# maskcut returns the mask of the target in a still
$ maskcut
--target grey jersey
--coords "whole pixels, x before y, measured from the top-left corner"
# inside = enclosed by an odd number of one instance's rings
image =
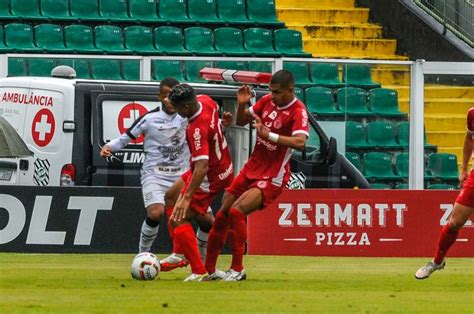
[[[141,134],[145,134],[144,147],[145,159],[141,171],[142,177],[146,174],[155,174],[167,180],[171,177],[177,178],[189,168],[189,150],[186,141],[186,133],[187,119],[183,118],[177,114],[170,115],[159,109],[155,109],[137,119],[127,131],[119,137],[110,141],[108,144],[113,152],[121,149],[127,145],[132,139],[136,139]]]

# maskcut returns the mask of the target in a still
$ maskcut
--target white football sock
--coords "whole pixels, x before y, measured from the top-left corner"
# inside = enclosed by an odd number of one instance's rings
[[[201,257],[202,262],[205,263],[207,246],[207,242],[209,234],[203,231],[199,228],[198,229],[196,233],[196,236],[198,244],[198,246]]]
[[[157,227],[152,227],[147,224],[145,219],[142,225],[139,246],[139,253],[145,252],[149,252],[153,243],[156,238],[158,234],[159,229],[159,225],[155,226]]]

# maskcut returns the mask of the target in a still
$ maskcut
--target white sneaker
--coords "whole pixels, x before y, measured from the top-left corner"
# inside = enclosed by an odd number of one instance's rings
[[[167,272],[172,270],[176,268],[183,267],[187,266],[189,263],[185,258],[184,256],[176,254],[177,253],[173,253],[164,259],[160,260],[161,271]]]
[[[198,282],[202,281],[203,278],[206,277],[206,274],[196,274],[192,273],[192,274],[188,276],[188,277],[184,279],[184,282],[191,282],[193,281]]]
[[[240,272],[238,272],[232,269],[229,269],[226,273],[226,277],[222,280],[225,281],[241,281],[246,280],[246,277],[245,270],[243,270]]]
[[[440,264],[436,264],[434,261],[430,261],[427,265],[420,268],[415,274],[415,278],[418,279],[424,279],[429,277],[433,272],[437,270],[441,270],[445,267],[446,263],[443,259],[443,262]]]
[[[224,279],[227,275],[227,273],[221,270],[217,269],[216,270],[213,274],[211,274],[206,276],[200,281],[211,281],[220,280]]]

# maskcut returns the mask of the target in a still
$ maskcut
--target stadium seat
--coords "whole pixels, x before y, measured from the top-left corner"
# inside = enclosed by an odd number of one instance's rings
[[[276,15],[275,1],[271,0],[247,0],[247,11],[249,19],[253,22],[259,25],[266,25],[274,27],[283,27],[284,23],[278,21]]]
[[[295,30],[285,29],[279,29],[274,31],[275,50],[279,52],[284,56],[289,57],[298,57],[311,58],[312,54],[303,51],[302,36],[301,32]]]
[[[455,190],[458,188],[455,186],[450,184],[446,184],[438,183],[439,184],[434,184],[428,185],[428,189],[433,190],[433,189],[438,190]]]
[[[140,22],[149,23],[158,22],[161,20],[157,14],[157,10],[156,1],[152,0],[153,1],[147,0],[129,0],[129,13],[130,19]]]
[[[192,52],[198,55],[207,55],[211,56],[222,55],[220,52],[215,50],[213,43],[213,35],[212,30],[202,27],[189,27],[184,30],[185,36],[185,46],[187,50]]]
[[[248,63],[248,67],[249,71],[262,72],[268,73],[272,73],[272,64],[271,62],[261,61],[249,61]]]
[[[92,59],[91,61],[92,79],[115,80],[123,80],[121,73],[120,60],[104,59]]]
[[[229,24],[244,24],[242,25],[254,24],[254,22],[249,20],[246,15],[246,6],[245,1],[241,0],[217,0],[217,10],[219,18],[223,21]]]
[[[184,37],[181,28],[174,27],[168,26],[163,26],[155,29],[154,34],[155,41],[155,45],[158,50],[170,55],[191,55],[192,53],[184,48]]]
[[[408,183],[399,183],[397,184],[396,184],[394,188],[400,190],[404,189],[403,190],[409,189]]]
[[[352,87],[346,87],[338,89],[337,94],[337,101],[339,109],[346,114],[351,116],[355,116],[364,117],[364,116],[371,117],[376,115],[371,111],[370,111],[367,105],[367,95],[365,90],[360,88]]]
[[[349,85],[362,88],[369,89],[381,87],[380,83],[372,81],[371,74],[371,66],[364,64],[344,64],[343,67],[343,82]]]
[[[164,78],[168,77],[172,77],[181,82],[185,81],[183,75],[183,71],[181,61],[171,60],[153,60],[152,63],[152,79],[155,80],[160,81]]]
[[[76,20],[81,21],[100,21],[105,19],[99,15],[99,11],[98,0],[70,0],[71,16],[73,16]]]
[[[40,52],[43,50],[35,46],[33,40],[33,30],[31,26],[26,24],[16,23],[11,23],[6,25],[5,26],[5,43],[7,47],[11,48],[15,51],[22,52]]]
[[[95,46],[99,49],[103,50],[106,54],[129,54],[133,52],[126,48],[125,49],[124,44],[122,30],[120,27],[108,25],[99,25],[94,28],[95,38]]]
[[[332,89],[325,87],[312,87],[306,89],[305,93],[306,105],[310,113],[315,114],[319,116],[342,116],[345,114],[337,109],[333,94]]]
[[[298,99],[304,103],[305,103],[305,92],[302,88],[298,87],[295,87],[294,90],[295,95]]]
[[[122,60],[123,71],[123,75],[125,80],[136,81],[140,80],[140,61],[138,60]]]
[[[216,16],[217,9],[215,0],[188,0],[188,14],[190,18],[194,20],[198,23],[210,23],[214,24],[225,23]]]
[[[9,20],[17,18],[11,14],[9,7],[9,1],[0,1],[0,19],[3,20]],[[236,0],[238,1],[240,0]]]
[[[338,64],[332,63],[318,63],[312,62],[309,64],[310,68],[310,76],[311,80],[314,84],[332,88],[337,88],[346,87],[345,84],[340,81],[339,77],[339,73]]]
[[[203,83],[208,82],[202,78],[199,73],[202,68],[209,67],[213,67],[212,62],[213,61],[204,61],[198,60],[200,61],[187,61],[185,62],[185,66],[186,80],[190,82],[201,83]]]
[[[65,38],[66,46],[74,50],[74,52],[87,54],[90,53],[102,53],[102,51],[96,48],[93,42],[93,31],[91,27],[84,25],[76,25],[72,24],[65,27]]]
[[[283,65],[283,69],[290,71],[294,76],[296,85],[305,87],[313,85],[311,81],[309,80],[308,69],[308,64],[305,62],[284,62]]]
[[[159,14],[162,19],[168,22],[173,23],[193,23],[197,22],[188,17],[186,6],[186,0],[161,0],[158,2],[159,8]]]
[[[408,148],[409,144],[409,137],[410,127],[409,122],[405,121],[404,121],[397,123],[397,141],[402,147],[407,148]],[[437,148],[437,146],[432,144],[427,143],[427,138],[425,130],[424,131],[424,144],[425,150],[429,151],[430,152],[436,152]]]
[[[393,148],[402,148],[396,141],[396,135],[395,129],[391,122],[381,121],[374,121],[368,123],[366,127],[367,135],[367,142],[372,146],[380,148],[384,148],[388,149]]]
[[[163,54],[162,52],[156,49],[153,43],[153,34],[151,29],[143,26],[129,26],[124,29],[125,45],[128,49],[132,51],[136,54],[143,55],[156,55]]]
[[[130,17],[128,15],[127,0],[99,0],[99,12],[101,16],[109,21],[118,22],[125,22],[130,21]]]
[[[372,180],[382,180],[380,181],[402,179],[393,172],[392,162],[392,158],[390,154],[381,152],[368,152],[363,155],[364,169],[364,173],[367,179]]]
[[[28,59],[29,67],[29,75],[32,76],[50,77],[52,69],[56,66],[56,60],[51,58],[30,58]]]
[[[18,76],[26,76],[27,74],[27,69],[26,60],[27,59],[23,58],[10,57],[9,59],[8,57],[8,75],[9,77]]]
[[[72,53],[73,49],[65,47],[65,43],[63,29],[61,26],[53,24],[38,24],[34,29],[36,41],[36,45],[46,51],[50,53]]]
[[[346,147],[349,149],[355,149],[355,150],[371,148],[366,139],[366,131],[364,126],[362,123],[353,121],[346,121]]]
[[[230,56],[251,56],[252,54],[251,52],[247,51],[243,48],[243,37],[242,32],[240,29],[228,27],[222,27],[214,29],[214,36],[215,46],[216,50],[225,55]]]
[[[387,190],[391,189],[390,185],[389,184],[379,183],[370,183],[370,188],[372,189]]]
[[[70,14],[69,1],[46,0],[40,0],[41,8],[41,14],[46,17],[50,20],[70,20],[74,19]]]
[[[216,62],[214,67],[217,68],[225,69],[238,70],[246,71],[248,70],[247,63],[246,61],[224,61],[220,60],[222,61],[216,61]]]
[[[396,160],[395,164],[396,172],[399,176],[404,178],[408,178],[409,174],[409,154],[405,152],[403,152],[396,155]]]
[[[407,114],[399,111],[398,100],[398,94],[396,90],[383,88],[377,88],[369,90],[369,105],[373,112],[380,116],[394,119],[399,118],[407,119]]]
[[[4,30],[3,25],[0,25],[0,53],[10,52],[14,50],[13,49],[6,46],[4,40]]]
[[[429,169],[434,177],[438,179],[447,180],[457,180],[459,175],[458,170],[457,156],[453,154],[447,153],[433,153],[428,157],[429,163]]]
[[[40,8],[39,4],[39,0],[10,0],[10,8],[12,15],[21,20],[24,19],[46,19],[46,17],[42,16],[39,9]],[[1,1],[7,2],[6,0]]]
[[[361,159],[359,154],[352,152],[347,152],[346,151],[345,156],[358,170],[362,172],[363,171]]]
[[[76,76],[77,78],[88,79],[93,78],[91,77],[90,60],[88,59],[74,59],[72,65],[76,72]]]
[[[260,28],[248,28],[244,30],[244,46],[246,50],[251,52],[255,55],[259,57],[280,57],[281,53],[274,50],[273,45],[273,38],[271,30]]]

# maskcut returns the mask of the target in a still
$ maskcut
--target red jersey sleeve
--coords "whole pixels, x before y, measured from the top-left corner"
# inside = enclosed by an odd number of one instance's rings
[[[249,108],[249,112],[251,113],[254,118],[259,117],[261,118],[263,109],[268,102],[269,101],[271,101],[271,94],[267,94],[258,100],[254,105]]]
[[[303,134],[307,136],[305,137],[309,137],[309,129],[308,114],[306,109],[304,105],[300,103],[297,107],[293,116],[294,124],[293,122],[292,132],[292,136],[298,134]]]
[[[205,159],[209,159],[209,151],[208,130],[209,126],[199,123],[195,123],[189,126],[192,128],[188,128],[188,135],[187,137],[189,145],[191,158],[192,162],[199,160]]]
[[[468,110],[467,117],[467,133],[471,135],[474,135],[474,107]]]

